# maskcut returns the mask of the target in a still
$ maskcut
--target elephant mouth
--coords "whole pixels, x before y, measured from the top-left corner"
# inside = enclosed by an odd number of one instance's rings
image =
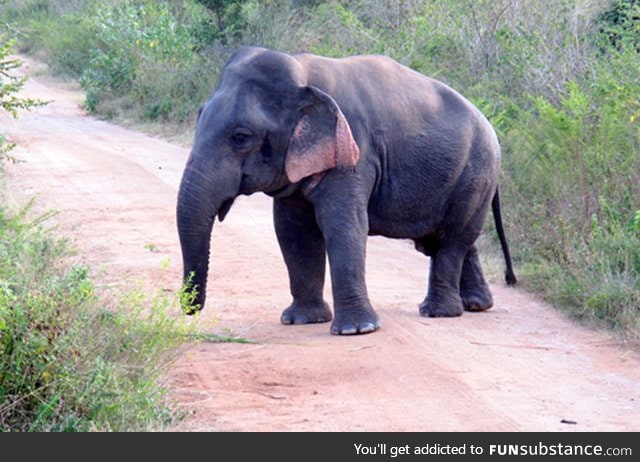
[[[243,173],[241,180],[239,190],[239,195],[251,195],[257,192],[262,192],[271,197],[276,198],[286,197],[292,194],[297,189],[297,184],[288,182],[283,176],[277,176],[269,183],[257,181],[249,175]]]
[[[296,184],[287,184],[277,189],[265,191],[268,196],[275,198],[281,198],[286,197],[292,194],[296,188]]]

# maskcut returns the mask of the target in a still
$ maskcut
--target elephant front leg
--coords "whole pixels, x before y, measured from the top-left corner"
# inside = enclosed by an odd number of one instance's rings
[[[378,317],[369,300],[365,280],[365,262],[366,244],[368,224],[365,210],[355,214],[351,214],[344,209],[338,210],[334,207],[328,217],[319,212],[320,224],[326,241],[331,275],[335,318],[331,327],[331,333],[337,335],[350,335],[370,333],[380,328],[381,324]]]
[[[332,314],[328,305],[323,299],[326,259],[326,248],[323,236],[315,221],[313,206],[300,198],[288,198],[274,200],[274,221],[276,233],[288,272],[293,303],[282,312],[281,319],[282,324],[301,324],[327,322],[332,320]]]
[[[338,335],[349,335],[370,333],[380,328],[381,324],[378,317],[369,300],[365,283],[365,238],[360,242],[356,243],[351,240],[337,238],[328,240],[328,251],[332,282],[335,318],[331,327],[331,333]]]
[[[468,249],[455,245],[443,246],[431,257],[431,266],[429,278],[429,284],[427,296],[420,306],[419,310],[421,315],[432,317],[451,317],[463,315],[463,302],[460,296],[460,282],[463,264]]]

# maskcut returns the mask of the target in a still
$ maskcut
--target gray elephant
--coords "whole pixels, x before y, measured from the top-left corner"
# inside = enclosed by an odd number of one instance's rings
[[[178,195],[177,222],[183,256],[185,284],[195,291],[195,301],[184,309],[192,312],[204,307],[212,228],[216,217],[222,222],[237,196],[262,191],[273,198],[275,230],[288,271],[293,302],[280,316],[283,324],[299,324],[331,321],[332,334],[363,334],[377,330],[381,323],[369,300],[365,280],[365,249],[368,234],[414,240],[417,250],[431,257],[428,292],[418,311],[423,315],[434,317],[460,316],[464,310],[483,311],[493,306],[492,296],[483,275],[475,244],[491,205],[506,263],[506,283],[516,282],[502,225],[498,189],[500,150],[496,134],[487,120],[469,101],[447,86],[382,56],[357,56],[341,59],[330,59],[309,54],[291,55],[252,46],[237,51],[224,68],[216,90],[200,110],[193,147],[185,168]],[[333,290],[334,315],[323,298],[327,254]]]

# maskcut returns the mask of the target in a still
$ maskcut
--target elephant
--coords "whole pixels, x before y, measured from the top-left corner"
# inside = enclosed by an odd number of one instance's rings
[[[339,335],[364,334],[379,330],[381,322],[369,299],[364,275],[367,235],[413,240],[416,249],[430,258],[427,296],[418,307],[420,315],[432,317],[455,317],[466,311],[485,311],[494,304],[481,267],[476,244],[491,206],[505,259],[507,284],[517,283],[502,222],[498,185],[501,153],[497,135],[489,122],[473,104],[447,85],[404,66],[389,57],[364,55],[335,59],[304,53],[294,55],[258,47],[245,47],[236,51],[222,69],[217,87],[199,111],[192,148],[183,173],[177,199],[177,224],[184,265],[184,286],[192,291],[192,300],[182,307],[190,314],[202,309],[205,303],[211,239],[215,218],[222,222],[238,196],[262,192],[273,198],[273,216],[276,235],[288,272],[292,302],[280,315],[283,325],[331,322],[330,333]],[[332,285],[333,314],[323,295],[327,255]]]

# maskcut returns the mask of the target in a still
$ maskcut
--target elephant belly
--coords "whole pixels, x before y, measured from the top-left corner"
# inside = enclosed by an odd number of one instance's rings
[[[390,210],[380,209],[370,205],[369,210],[369,235],[379,235],[394,238],[403,238],[412,239],[421,238],[425,236],[438,236],[441,223],[437,214],[430,211],[425,211],[418,207],[401,208],[394,211]]]

